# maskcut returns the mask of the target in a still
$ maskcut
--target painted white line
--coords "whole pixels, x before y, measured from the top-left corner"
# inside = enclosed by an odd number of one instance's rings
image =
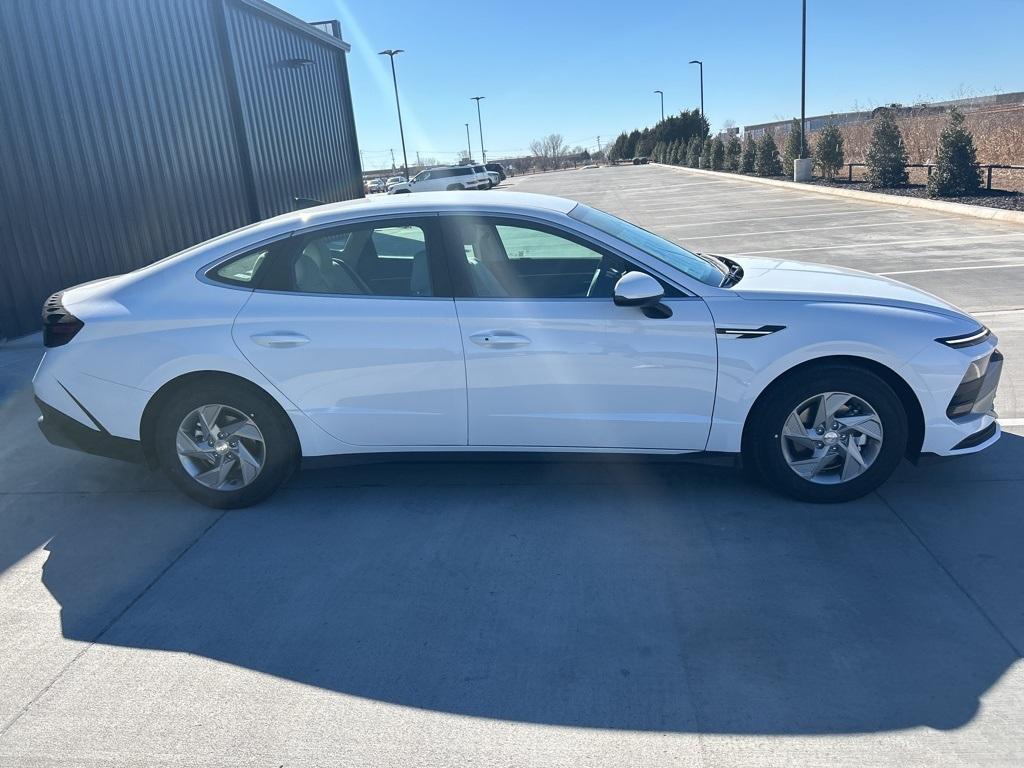
[[[1012,314],[1022,312],[1024,312],[1024,307],[1012,307],[1010,308],[992,310],[971,310],[969,314],[983,316],[1007,314]]]
[[[875,211],[851,211],[843,209],[835,211],[800,214],[739,219],[716,220],[683,224],[671,224],[661,225],[665,229],[671,229],[720,224],[741,223],[763,221],[772,221],[783,219],[804,218],[826,216],[857,215],[873,215],[879,213]]]
[[[728,234],[687,237],[687,241],[728,237],[760,236],[767,235],[816,231],[826,231],[857,228],[888,226],[906,226],[906,221],[893,221],[891,222],[879,222],[844,225],[829,227],[817,227],[780,230],[774,230],[744,233],[732,233]],[[960,220],[953,218],[932,220],[940,222]]]
[[[851,248],[874,249],[884,246],[914,245],[942,242],[958,242],[981,239],[990,240],[1019,237],[1024,237],[1024,232],[995,235],[955,236],[928,239],[906,240],[839,245],[774,249],[761,251],[728,253],[724,255],[757,255],[764,254],[843,249]]]
[[[1002,427],[1013,427],[1024,426],[1024,418],[1016,418],[1004,419],[1000,418],[998,421]]]
[[[1001,263],[999,264],[975,265],[956,267],[946,267],[886,272],[876,273],[883,276],[914,274],[934,272],[944,272],[995,269],[1012,268],[1017,268],[1024,267],[1024,263],[1015,263],[1011,264]]]

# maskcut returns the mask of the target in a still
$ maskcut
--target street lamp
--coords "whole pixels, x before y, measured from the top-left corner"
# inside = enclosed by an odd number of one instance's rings
[[[475,96],[470,99],[476,101],[476,103],[478,114],[478,120],[482,161],[484,163],[486,163],[486,153],[484,145],[482,130],[482,122],[480,108],[480,100],[487,98],[483,96]]]
[[[388,55],[390,59],[393,78],[394,87],[402,148],[404,173],[406,180],[408,180],[409,176],[404,136],[397,83],[397,79],[395,70],[394,57],[398,54],[405,51],[402,49],[389,49],[379,52],[379,55]]]
[[[664,121],[664,95],[663,91],[659,90],[652,91],[660,95],[661,107],[661,120]]]
[[[704,109],[703,86],[703,62],[699,60],[692,60],[688,63],[699,65],[700,71],[700,104],[701,116],[704,117]]]
[[[802,1],[802,49],[801,72],[801,105],[800,158],[805,158],[805,134],[806,130],[805,107],[806,81],[806,23],[807,5],[806,0]]]
[[[466,129],[467,139],[467,145],[468,151],[467,158],[470,163],[472,162],[472,155],[470,135],[469,124],[468,122],[464,124]]]

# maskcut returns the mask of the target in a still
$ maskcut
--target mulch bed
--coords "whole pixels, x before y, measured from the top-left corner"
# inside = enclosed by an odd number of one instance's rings
[[[1016,191],[994,190],[982,190],[978,195],[962,197],[934,198],[934,199],[965,204],[1020,211],[1024,211],[1024,195]],[[847,189],[867,191],[883,194],[923,198],[928,198],[925,186],[912,184],[904,187],[892,188],[873,188],[867,182],[859,181],[850,182],[845,180],[836,180],[829,182],[822,179],[814,179],[811,183],[816,185]]]

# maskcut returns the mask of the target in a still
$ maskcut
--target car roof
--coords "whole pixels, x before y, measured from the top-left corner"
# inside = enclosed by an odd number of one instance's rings
[[[576,201],[553,196],[515,192],[445,191],[392,195],[382,198],[365,198],[313,207],[280,217],[298,219],[302,226],[309,226],[341,219],[366,215],[406,214],[416,212],[427,213],[470,209],[474,210],[512,213],[547,212],[566,214],[578,205]]]

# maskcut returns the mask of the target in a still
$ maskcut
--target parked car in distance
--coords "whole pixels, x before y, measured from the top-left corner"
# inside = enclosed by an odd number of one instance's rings
[[[485,168],[489,171],[497,173],[499,177],[499,182],[503,181],[507,178],[504,167],[501,163],[493,162],[485,163]]]
[[[386,185],[384,180],[380,178],[373,178],[366,182],[366,191],[369,193],[380,193],[386,191]]]
[[[755,256],[720,257],[695,253],[609,214],[570,200],[511,192],[489,196],[449,192],[412,197],[348,201],[281,215],[222,236],[130,273],[84,284],[55,294],[44,304],[44,355],[33,380],[43,434],[58,445],[159,466],[184,493],[215,508],[241,507],[268,497],[302,461],[322,463],[344,455],[420,452],[572,452],[734,455],[775,488],[803,501],[832,502],[856,498],[880,486],[905,456],[971,454],[992,445],[1001,436],[993,405],[1003,360],[994,336],[979,321],[935,296],[888,278],[837,267]]]
[[[595,164],[589,164],[581,167],[580,170],[584,170],[597,169],[599,166]]]
[[[632,165],[641,165],[649,163],[649,159],[645,156],[640,156],[632,158]]]
[[[482,182],[478,188],[489,189],[498,184],[500,179],[497,173],[488,171],[484,165],[474,165],[472,167],[477,177]]]
[[[415,192],[451,191],[477,189],[485,187],[489,179],[484,179],[474,170],[473,166],[453,166],[428,169],[422,171],[409,181],[396,184],[389,190],[389,194],[401,194]]]
[[[400,175],[396,175],[388,178],[385,183],[386,191],[389,191],[397,184],[406,182],[407,180],[404,176]]]

